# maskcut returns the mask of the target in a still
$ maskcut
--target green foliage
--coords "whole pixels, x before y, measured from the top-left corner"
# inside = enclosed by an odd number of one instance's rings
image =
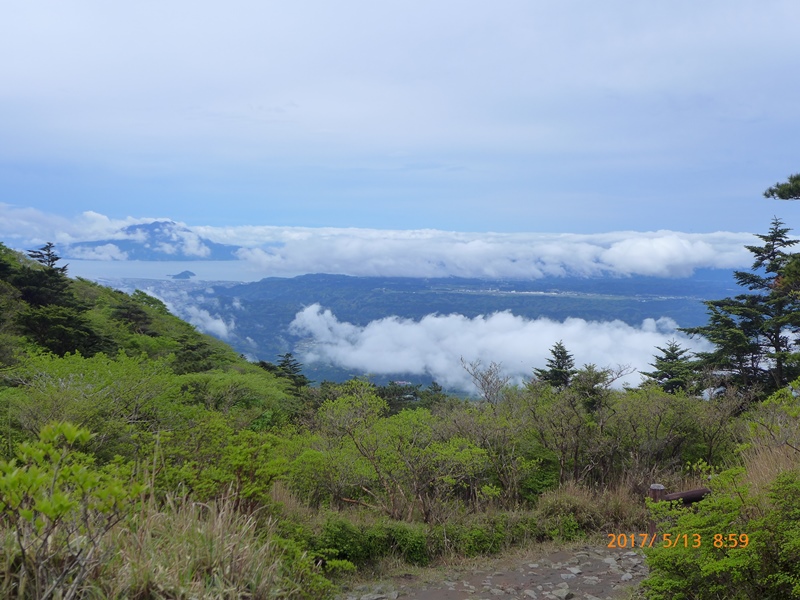
[[[297,402],[286,393],[284,384],[278,379],[256,368],[225,370],[217,369],[183,375],[179,379],[185,402],[226,414],[236,429],[264,430],[285,424],[298,409]]]
[[[385,550],[381,553],[374,553],[374,549],[367,543],[367,537],[362,529],[345,519],[331,515],[327,520],[319,537],[318,543],[320,547],[319,551],[326,553],[329,558],[343,559],[355,564],[361,565],[385,555]]]
[[[664,503],[650,505],[661,531],[677,539],[686,532],[688,540],[670,548],[654,547],[646,552],[651,575],[644,583],[647,597],[656,600],[689,597],[701,600],[722,597],[736,599],[800,599],[800,471],[784,472],[773,482],[765,498],[751,494],[746,483],[744,469],[738,468],[723,472],[712,480],[713,493],[691,509]]]
[[[87,359],[79,354],[69,354],[61,357],[45,354],[29,356],[4,376],[14,387],[0,390],[0,397],[9,400],[11,418],[18,428],[36,437],[45,424],[52,421],[70,421],[94,431],[95,435],[89,447],[101,460],[110,460],[116,453],[134,459],[143,433],[157,429],[162,422],[162,407],[178,395],[177,381],[164,361],[150,361],[143,357],[129,357],[121,353],[113,359],[100,353]]]
[[[800,199],[800,174],[793,174],[788,177],[787,182],[780,182],[768,188],[764,193],[764,197],[769,198],[785,200],[795,200]]]
[[[458,546],[461,553],[467,556],[473,556],[491,554],[495,554],[505,547],[507,539],[507,534],[505,528],[505,523],[502,519],[481,523],[480,522],[466,528],[461,535]]]
[[[535,469],[531,468],[520,480],[520,492],[523,498],[531,502],[535,501],[543,492],[556,488],[559,483],[559,474],[558,459],[555,453],[536,444],[531,449],[528,455],[528,459],[531,465],[536,465]]]
[[[539,380],[544,381],[557,388],[567,387],[570,383],[572,378],[577,372],[572,354],[568,352],[562,341],[558,341],[550,350],[551,356],[546,362],[547,369],[534,369],[534,374]]]
[[[444,392],[444,388],[435,381],[432,381],[427,388],[419,391],[419,407],[431,410],[441,406],[448,402],[451,398],[448,394]]]
[[[769,233],[757,236],[764,242],[761,246],[745,246],[755,256],[751,271],[735,271],[734,275],[738,284],[750,291],[734,297],[706,302],[710,322],[704,326],[683,329],[689,334],[705,336],[715,347],[712,352],[697,353],[702,365],[738,386],[751,387],[760,386],[768,393],[784,386],[798,375],[798,365],[791,355],[796,344],[794,334],[800,330],[800,313],[797,294],[791,293],[791,286],[781,285],[785,269],[791,264],[794,255],[787,251],[800,241],[788,237],[789,230],[780,219],[774,217]]]
[[[697,386],[697,364],[688,357],[690,350],[683,348],[676,340],[670,340],[665,348],[657,347],[661,354],[655,356],[655,362],[650,364],[656,369],[651,372],[642,372],[643,376],[653,381],[667,393],[695,393]]]
[[[762,533],[758,536],[755,548],[761,556],[762,571],[760,577],[767,588],[781,593],[786,598],[800,598],[800,471],[780,473],[769,492],[769,498],[772,508],[761,521]]]
[[[90,441],[90,431],[65,423],[43,426],[38,442],[19,444],[16,459],[0,462],[0,512],[15,531],[16,547],[9,545],[7,538],[4,550],[5,573],[0,584],[7,598],[13,588],[20,597],[44,598],[54,594],[72,598],[87,575],[108,559],[101,545],[103,537],[118,523],[129,514],[145,487],[131,480],[129,468],[117,464],[103,469],[97,468],[90,457],[76,451],[76,447]]]
[[[273,451],[278,441],[275,437],[264,432],[235,431],[221,414],[198,407],[184,407],[174,411],[172,430],[160,432],[155,448],[157,464],[156,489],[163,495],[175,490],[183,490],[201,501],[228,496],[233,499],[235,506],[254,508],[268,503],[269,491],[273,481],[284,474],[287,462]]]
[[[391,522],[386,526],[390,534],[393,546],[407,563],[414,565],[425,566],[430,562],[431,558],[428,553],[426,528],[419,524],[400,522]]]
[[[414,385],[392,381],[386,385],[376,386],[376,394],[387,402],[389,414],[396,414],[404,409],[417,407],[420,399],[420,385]]]
[[[175,354],[175,359],[173,363],[173,369],[177,374],[194,373],[211,370],[215,366],[213,358],[213,351],[210,345],[203,337],[196,333],[188,333],[180,336],[177,341],[179,346]]]
[[[74,307],[76,303],[75,298],[70,289],[70,281],[63,272],[57,269],[43,267],[21,266],[12,272],[9,282],[19,290],[22,298],[27,304],[37,307],[52,305]]]
[[[138,289],[131,294],[131,299],[142,306],[151,308],[154,311],[162,315],[168,315],[169,312],[165,304],[157,298],[146,293]]]
[[[78,352],[89,357],[99,352],[115,352],[115,346],[113,341],[103,337],[94,330],[81,312],[73,308],[51,304],[42,306],[30,306],[23,309],[17,314],[17,320],[23,332],[41,347],[57,355],[62,356],[71,352]]]

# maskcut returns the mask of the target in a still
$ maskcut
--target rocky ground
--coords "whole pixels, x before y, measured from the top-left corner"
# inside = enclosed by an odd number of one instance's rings
[[[379,584],[361,585],[342,594],[340,600],[394,600],[400,598],[424,600],[500,600],[507,598],[542,600],[598,600],[619,599],[627,589],[639,583],[648,574],[643,557],[639,552],[621,549],[610,549],[600,546],[587,545],[565,550],[558,550],[538,558],[519,561],[502,560],[486,563],[486,567],[439,570],[435,577],[403,572]]]

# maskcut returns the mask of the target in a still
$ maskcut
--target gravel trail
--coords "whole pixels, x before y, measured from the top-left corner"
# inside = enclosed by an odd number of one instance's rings
[[[639,583],[647,574],[647,569],[641,552],[586,545],[567,550],[559,550],[535,559],[514,562],[510,560],[490,561],[485,569],[465,570],[446,569],[443,576],[429,582],[409,573],[398,575],[378,585],[364,585],[340,595],[340,600],[394,600],[398,599],[431,600],[497,600],[517,598],[524,600],[617,600],[626,588]]]

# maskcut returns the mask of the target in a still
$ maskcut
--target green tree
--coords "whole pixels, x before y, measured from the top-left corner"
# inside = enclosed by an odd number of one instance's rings
[[[213,354],[213,350],[209,344],[195,331],[190,334],[184,334],[178,337],[179,348],[175,355],[175,359],[173,365],[173,370],[178,374],[195,373],[209,370],[214,368]]]
[[[9,276],[9,281],[20,291],[23,300],[32,306],[41,306],[54,305],[72,307],[77,305],[75,298],[70,289],[70,281],[60,270],[49,268],[35,268],[24,266]]]
[[[16,258],[14,252],[6,246],[0,242],[0,281],[6,281],[16,270]]]
[[[800,173],[790,175],[787,181],[782,183],[777,183],[766,190],[763,195],[767,198],[770,198],[784,200],[796,200],[800,199]]]
[[[425,408],[432,409],[447,402],[450,397],[444,390],[442,386],[435,381],[432,381],[428,387],[419,391],[419,401],[420,407]]]
[[[745,246],[755,257],[751,270],[733,272],[737,283],[750,291],[734,297],[705,302],[709,313],[709,323],[705,326],[683,329],[688,334],[705,336],[715,347],[713,351],[697,354],[701,364],[730,379],[732,383],[745,387],[759,385],[769,392],[784,386],[799,373],[792,351],[796,345],[795,335],[800,329],[800,314],[797,295],[781,283],[784,271],[795,255],[786,251],[800,241],[788,237],[789,230],[780,219],[774,217],[769,233],[757,236],[764,244]]]
[[[303,365],[296,359],[292,353],[286,353],[279,356],[279,360],[277,364],[265,361],[258,361],[258,366],[276,376],[289,380],[291,383],[291,393],[296,397],[301,396],[301,390],[313,382],[302,373]]]
[[[391,381],[387,385],[381,386],[376,386],[376,394],[387,402],[389,409],[389,414],[395,414],[406,408],[417,406],[420,399],[420,387],[422,386],[403,382]]]
[[[29,306],[21,310],[16,316],[16,320],[24,334],[41,347],[58,355],[62,356],[70,352],[78,352],[89,357],[99,352],[115,352],[116,344],[111,340],[97,333],[90,325],[83,313],[74,308],[56,305],[45,305],[43,306]]]
[[[12,387],[0,390],[0,399],[9,401],[9,413],[15,426],[32,436],[36,436],[48,422],[66,421],[91,429],[94,433],[89,447],[99,458],[110,459],[116,454],[133,458],[138,450],[138,437],[142,432],[158,430],[162,423],[162,414],[170,400],[178,396],[178,380],[170,371],[165,361],[152,361],[142,357],[129,357],[121,352],[114,358],[99,354],[89,358],[73,353],[59,358],[49,354],[31,355],[3,376]]]
[[[577,373],[573,356],[564,346],[563,341],[559,341],[550,349],[551,357],[546,362],[547,369],[538,368],[534,370],[535,375],[539,380],[548,382],[552,386],[558,388],[563,388],[569,385],[573,376]]]
[[[56,270],[62,274],[66,275],[67,271],[67,266],[56,267],[56,265],[62,258],[55,253],[53,242],[47,242],[46,244],[38,249],[27,251],[28,256],[46,267]]]
[[[655,370],[651,372],[642,372],[643,376],[653,381],[667,393],[692,392],[695,386],[696,372],[696,365],[689,357],[690,351],[682,346],[674,339],[668,342],[666,347],[657,347],[661,354],[654,356],[655,360],[651,365]]]

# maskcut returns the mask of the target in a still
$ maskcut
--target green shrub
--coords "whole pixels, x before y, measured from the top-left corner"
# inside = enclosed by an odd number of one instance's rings
[[[524,477],[520,483],[522,497],[531,502],[535,501],[542,493],[556,488],[559,483],[559,466],[557,456],[554,452],[541,447],[537,447],[536,451],[528,458],[537,462],[538,468],[530,472]]]
[[[326,521],[318,540],[319,551],[326,553],[328,557],[346,560],[356,564],[364,564],[371,558],[364,534],[361,529],[346,519],[336,516],[330,516]]]
[[[689,537],[672,548],[666,548],[661,539],[658,546],[646,551],[651,574],[644,583],[646,598],[653,600],[668,600],[683,598],[702,600],[715,598],[788,600],[800,598],[800,471],[785,472],[776,478],[765,497],[754,496],[749,493],[743,469],[737,468],[720,473],[712,482],[713,493],[690,509],[665,503],[650,505],[662,532],[668,533],[674,539],[685,534]]]
[[[462,554],[469,557],[485,554],[491,554],[496,553],[502,548],[505,541],[504,531],[487,527],[474,526],[465,530],[462,535],[460,549]]]
[[[586,489],[574,484],[568,484],[556,490],[543,493],[538,502],[535,511],[542,529],[553,539],[572,540],[580,538],[584,533],[596,531],[600,528],[604,521],[600,502]]]
[[[424,566],[430,562],[430,556],[428,552],[427,535],[427,528],[420,524],[414,524],[402,522],[389,522],[387,527],[392,543],[393,548],[397,550],[404,560],[410,564]]]
[[[106,535],[119,523],[130,516],[145,486],[132,481],[129,466],[114,464],[101,468],[95,467],[93,458],[77,451],[76,446],[87,444],[91,438],[90,432],[67,423],[46,425],[42,428],[38,442],[19,444],[16,459],[0,462],[0,511],[3,541],[0,583],[0,589],[7,598],[13,588],[18,597],[44,597],[51,594],[72,598],[90,573],[108,559],[110,552],[104,543]]]
[[[391,550],[391,536],[384,522],[380,522],[366,527],[363,532],[363,540],[367,561],[373,561],[387,555]]]

